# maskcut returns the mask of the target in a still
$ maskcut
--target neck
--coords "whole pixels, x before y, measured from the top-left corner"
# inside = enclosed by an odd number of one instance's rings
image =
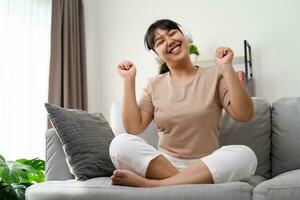
[[[190,59],[189,58],[185,60],[180,61],[182,62],[177,62],[173,64],[166,64],[169,66],[171,75],[172,77],[180,79],[181,78],[188,77],[195,74],[196,73],[198,69],[195,67],[193,65]]]

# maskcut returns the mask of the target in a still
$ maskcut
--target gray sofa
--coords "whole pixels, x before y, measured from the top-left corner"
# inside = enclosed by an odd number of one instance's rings
[[[111,181],[110,177],[102,177],[90,179],[86,181],[78,181],[71,175],[65,160],[63,149],[55,130],[49,129],[46,134],[46,182],[33,185],[26,190],[26,199],[31,200],[49,200],[60,199],[73,200],[77,199],[88,200],[116,200],[123,199],[130,200],[134,199],[151,200],[203,199],[204,200],[213,199],[234,200],[238,199],[269,200],[286,199],[293,200],[300,199],[300,98],[283,98],[278,100],[271,105],[267,100],[260,98],[253,98],[255,109],[255,113],[253,118],[249,122],[243,123],[236,122],[224,112],[222,116],[220,136],[220,141],[221,145],[235,144],[244,144],[253,149],[257,156],[258,160],[258,167],[255,175],[247,182],[234,182],[222,184],[194,184],[170,186],[151,188],[139,188],[111,185]],[[120,134],[124,132],[121,121],[120,114],[120,104],[116,103],[112,105],[111,124],[115,134]],[[157,144],[156,126],[152,122],[147,129],[140,136],[154,146]]]

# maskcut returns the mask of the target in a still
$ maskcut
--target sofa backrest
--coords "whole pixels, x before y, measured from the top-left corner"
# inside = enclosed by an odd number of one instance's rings
[[[273,103],[271,111],[270,103],[266,100],[261,98],[253,98],[255,111],[254,116],[249,122],[243,123],[237,122],[230,118],[227,113],[223,112],[221,121],[220,140],[220,145],[243,144],[247,145],[254,150],[258,159],[258,166],[256,174],[269,178],[270,174],[270,159],[271,161],[271,173],[272,177],[285,172],[296,169],[300,169],[300,97],[297,98],[283,98],[278,100]],[[73,179],[74,177],[70,172],[66,162],[65,157],[61,143],[54,129],[48,129],[46,135],[46,180],[64,180]],[[121,118],[121,102],[113,102],[111,109],[111,125],[115,135],[125,133]],[[157,148],[158,136],[157,129],[153,121],[144,132],[138,136],[143,138],[151,145]],[[272,111],[272,135],[270,134],[271,130],[271,113]],[[272,153],[269,152],[271,148]],[[270,148],[270,143],[272,144]]]
[[[120,101],[114,101],[111,107],[111,122],[110,124],[113,131],[115,135],[118,135],[123,133],[127,133],[123,125],[121,113],[122,107],[122,105]],[[149,144],[157,149],[158,141],[158,130],[153,120],[146,129],[140,134],[138,136],[144,139]]]
[[[221,146],[225,145],[240,144],[246,145],[250,147],[254,151],[256,155],[258,160],[258,164],[256,172],[257,175],[260,175],[266,178],[270,178],[270,150],[271,118],[271,106],[269,102],[265,99],[261,98],[253,97],[254,109],[254,115],[250,121],[246,122],[238,122],[234,120],[223,110],[221,124],[220,135],[219,137]]]
[[[47,181],[58,180],[64,181],[65,180],[74,179],[74,176],[71,174],[67,164],[65,154],[63,149],[62,144],[54,128],[50,129],[48,129],[46,133],[46,159],[45,176]]]
[[[258,159],[258,166],[256,174],[268,178],[270,177],[270,135],[271,131],[270,114],[271,110],[270,103],[266,99],[258,98],[253,98],[254,106],[255,111],[254,116],[250,121],[245,123],[241,123],[237,122],[227,115],[226,112],[223,112],[221,121],[220,140],[220,145],[240,144],[244,144],[252,148],[256,155]],[[111,125],[113,132],[117,135],[122,133],[126,133],[121,118],[121,103],[117,101],[112,104],[111,111]],[[157,147],[158,138],[157,129],[153,121],[144,132],[138,135],[147,141],[151,146]]]
[[[272,177],[276,176],[280,174],[291,170],[300,169],[300,97],[293,98],[282,98],[272,103],[272,139],[271,137],[272,145],[272,155],[271,153],[272,172],[271,170]]]

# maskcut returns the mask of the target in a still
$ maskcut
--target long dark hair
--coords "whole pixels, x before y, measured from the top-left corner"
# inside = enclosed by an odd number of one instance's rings
[[[155,21],[153,24],[152,23],[149,27],[146,33],[144,38],[145,42],[147,45],[148,49],[152,49],[154,52],[154,46],[155,30],[158,28],[165,30],[177,29],[178,30],[181,32],[181,31],[177,23],[168,19],[163,19]],[[162,74],[167,72],[171,70],[169,68],[165,63],[161,65],[159,70],[159,74]]]

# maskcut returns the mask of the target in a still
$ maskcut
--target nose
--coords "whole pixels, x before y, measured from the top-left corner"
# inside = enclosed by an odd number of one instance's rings
[[[175,41],[170,38],[167,40],[168,47],[172,46],[173,44],[174,46]]]
[[[166,38],[167,49],[169,52],[169,48],[175,45],[175,41],[169,37],[168,38],[167,40]]]

